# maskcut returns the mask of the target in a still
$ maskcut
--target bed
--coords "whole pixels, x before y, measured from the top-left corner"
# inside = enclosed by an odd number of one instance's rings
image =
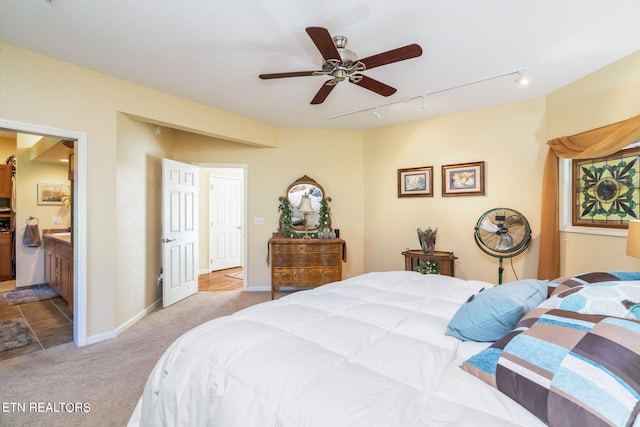
[[[540,319],[550,316],[557,320],[566,312],[589,334],[586,323],[596,325],[607,316],[565,311],[556,306],[538,307],[547,300],[548,281],[521,281],[496,287],[485,282],[404,271],[369,273],[253,306],[196,327],[175,341],[158,361],[130,420],[129,426],[294,426],[516,426],[575,425],[572,420],[581,420],[581,426],[610,425],[632,425],[638,410],[638,378],[640,331],[639,323],[621,316],[620,321],[631,323],[623,345],[629,345],[626,371],[617,373],[626,381],[623,392],[616,389],[613,397],[624,402],[613,415],[586,398],[586,403],[555,388],[555,373],[536,368],[537,360],[530,361],[511,347],[522,348],[523,344],[515,341],[538,329],[562,341],[569,355],[572,348]],[[540,405],[540,396],[559,396]],[[615,388],[608,377],[605,389]],[[586,322],[575,317],[590,316]]]

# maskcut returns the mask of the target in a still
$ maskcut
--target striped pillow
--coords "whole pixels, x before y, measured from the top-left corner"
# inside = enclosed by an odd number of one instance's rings
[[[506,394],[549,426],[630,426],[640,410],[640,322],[632,320],[600,315],[590,315],[555,309],[535,308],[525,315],[514,330],[485,350],[465,361],[461,367]]]

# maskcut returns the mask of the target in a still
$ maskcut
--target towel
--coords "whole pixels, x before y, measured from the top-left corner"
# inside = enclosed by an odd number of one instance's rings
[[[23,245],[26,247],[39,247],[41,243],[39,228],[37,224],[27,225],[23,237]]]

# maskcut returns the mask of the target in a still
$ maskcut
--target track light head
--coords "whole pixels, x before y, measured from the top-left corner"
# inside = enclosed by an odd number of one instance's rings
[[[516,75],[516,77],[515,82],[521,85],[525,86],[529,84],[529,80],[527,76],[524,71],[518,71]]]

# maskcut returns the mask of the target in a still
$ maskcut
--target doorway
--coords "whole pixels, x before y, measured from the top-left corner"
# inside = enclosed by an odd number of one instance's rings
[[[246,196],[246,177],[247,165],[207,164],[199,164],[203,181],[208,182],[206,196],[208,208],[208,253],[207,262],[201,265],[209,267],[199,273],[199,291],[221,291],[246,289]]]
[[[74,229],[70,239],[73,249],[73,281],[71,285],[73,289],[72,309],[73,313],[73,341],[78,346],[83,346],[89,344],[87,334],[86,269],[86,250],[87,244],[86,237],[87,233],[86,218],[87,207],[86,202],[87,187],[86,180],[86,159],[87,139],[86,134],[82,133],[4,120],[0,120],[0,130],[30,135],[35,135],[69,141],[74,141],[74,154],[72,158],[73,166],[71,176],[73,200],[71,214],[72,219],[70,225]],[[31,215],[27,212],[20,212],[19,206],[16,213],[17,223],[26,217]],[[17,286],[21,285],[21,273],[17,271]],[[20,241],[21,237],[17,226],[16,229],[16,241]],[[16,266],[20,262],[20,258],[16,256]],[[44,265],[42,260],[38,266]]]

